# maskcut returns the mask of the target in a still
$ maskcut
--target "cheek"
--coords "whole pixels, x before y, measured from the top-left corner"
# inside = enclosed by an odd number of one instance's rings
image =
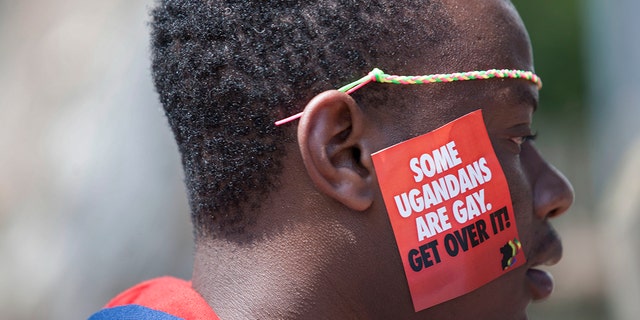
[[[528,240],[531,239],[533,231],[534,213],[532,186],[519,157],[512,154],[504,157],[498,155],[501,164],[508,183],[515,216],[518,229],[521,239],[525,248],[528,248]]]

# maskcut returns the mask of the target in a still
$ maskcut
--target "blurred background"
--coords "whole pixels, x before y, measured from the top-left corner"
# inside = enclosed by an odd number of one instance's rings
[[[96,0],[20,1],[0,0],[0,314],[2,319],[84,319],[118,292],[144,279],[164,275],[190,278],[192,252],[191,229],[178,154],[150,80],[147,23],[152,0]],[[540,150],[573,182],[577,200],[570,212],[555,220],[565,244],[565,256],[560,264],[549,268],[556,278],[556,291],[548,301],[530,307],[532,319],[635,319],[640,312],[640,233],[633,231],[640,227],[640,76],[640,26],[633,22],[640,9],[640,2],[633,0],[591,1],[513,0],[527,25],[532,40],[537,69],[545,84],[535,122]]]

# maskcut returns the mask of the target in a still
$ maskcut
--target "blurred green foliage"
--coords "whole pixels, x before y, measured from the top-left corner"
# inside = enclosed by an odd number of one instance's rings
[[[540,0],[536,1],[526,0],[512,0],[519,12],[529,32],[533,47],[536,71],[542,78],[544,82],[544,87],[540,94],[541,113],[558,116],[579,115],[586,111],[584,100],[586,84],[584,77],[584,26],[583,22],[584,2],[577,0]]]

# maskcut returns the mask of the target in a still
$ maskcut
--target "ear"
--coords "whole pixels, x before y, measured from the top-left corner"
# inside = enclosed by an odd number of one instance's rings
[[[298,143],[306,169],[311,179],[319,190],[350,208],[354,210],[363,211],[370,207],[373,201],[373,191],[372,180],[373,166],[367,144],[364,140],[365,124],[365,115],[349,94],[334,90],[321,93],[313,98],[307,105],[298,125]]]

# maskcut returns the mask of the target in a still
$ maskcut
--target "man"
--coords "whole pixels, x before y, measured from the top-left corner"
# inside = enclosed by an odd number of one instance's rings
[[[125,315],[157,317],[244,319],[523,319],[529,301],[547,298],[554,287],[550,276],[534,267],[559,261],[562,248],[549,219],[565,212],[573,201],[573,191],[567,180],[540,156],[532,141],[531,123],[538,97],[536,78],[522,77],[412,85],[369,84],[350,94],[333,89],[362,77],[375,67],[401,75],[420,75],[491,69],[534,70],[530,45],[524,26],[510,2],[501,0],[379,1],[209,1],[162,1],[152,12],[153,77],[182,156],[195,233],[196,249],[192,282],[168,278],[152,280],[127,291],[94,316],[96,320]],[[478,168],[476,180],[463,196],[461,182],[444,193],[453,204],[435,213],[405,214],[419,237],[410,236],[414,249],[404,252],[404,235],[391,198],[385,190],[393,185],[395,168],[409,167],[404,163],[383,164],[382,154],[392,145],[406,145],[417,136],[423,146],[444,136],[441,130],[451,130],[452,137],[465,127],[473,132],[459,134],[486,147],[476,147],[482,157],[465,167],[461,163],[473,147],[458,140],[415,150],[416,156],[410,160],[416,182],[435,168],[429,159],[441,158],[438,174]],[[406,207],[426,209],[427,191],[419,204],[415,195],[429,188],[433,180],[397,197],[398,209],[404,198]],[[304,110],[301,120],[276,126],[273,122]],[[502,254],[502,265],[488,266],[481,256]],[[506,225],[514,241],[492,243]],[[495,207],[483,199],[485,182]],[[375,81],[383,73],[372,73],[364,82]],[[507,199],[503,211],[497,210],[498,199]]]

